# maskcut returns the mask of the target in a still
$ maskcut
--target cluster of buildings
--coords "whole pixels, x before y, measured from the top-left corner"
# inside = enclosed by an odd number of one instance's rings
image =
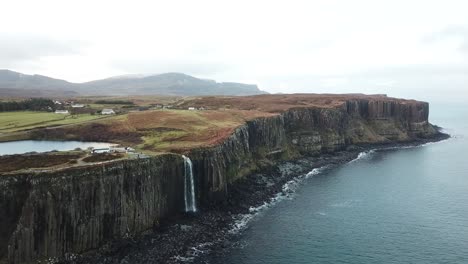
[[[78,104],[73,101],[66,101],[60,102],[62,101],[55,100],[54,103],[55,105],[60,106],[68,106],[74,108],[82,108],[86,106],[83,104]]]
[[[77,103],[73,101],[64,101],[62,102],[57,100],[53,102],[57,105],[55,113],[58,114],[70,114],[70,111],[76,112],[79,109],[87,108],[85,104],[83,104]],[[154,109],[172,109],[175,107],[172,105],[156,104],[151,106]],[[102,109],[100,112],[101,115],[112,115],[117,113],[113,110],[114,109],[107,108],[106,109]],[[188,107],[187,110],[192,111],[200,111],[207,110],[206,108],[202,106],[203,107]],[[137,110],[133,110],[129,112],[150,110],[151,108],[150,107],[140,106]],[[177,109],[182,109],[180,108],[174,108]],[[84,111],[80,111],[78,113],[82,112]],[[76,109],[75,111],[73,110]]]
[[[198,108],[194,107],[189,107],[188,110],[192,111],[199,110],[202,111],[207,109],[204,107],[200,107]]]
[[[70,108],[73,109],[81,109],[85,108],[85,104],[76,103],[73,101],[66,101],[60,102],[62,101],[55,100],[54,103],[56,106],[56,108],[62,108],[55,110],[56,115],[57,114],[70,114]],[[116,114],[114,110],[112,109],[103,109],[101,112],[102,115],[111,115]]]
[[[112,147],[102,148],[92,148],[91,151],[92,154],[109,153],[134,153],[135,151],[136,150],[130,147],[118,147],[110,146]]]

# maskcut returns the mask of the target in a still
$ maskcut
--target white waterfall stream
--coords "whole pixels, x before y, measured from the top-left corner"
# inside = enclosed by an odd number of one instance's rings
[[[184,189],[185,211],[188,212],[197,212],[196,204],[195,191],[194,180],[192,162],[189,158],[183,155],[184,161]]]

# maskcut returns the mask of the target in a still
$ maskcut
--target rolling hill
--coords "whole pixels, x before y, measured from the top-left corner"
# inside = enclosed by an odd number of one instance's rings
[[[168,73],[153,75],[133,75],[119,76],[82,83],[72,83],[67,81],[40,75],[29,75],[7,70],[0,70],[0,96],[9,97],[70,96],[100,95],[107,96],[146,95],[169,95],[188,96],[211,95],[220,95],[241,96],[248,95],[265,94],[266,92],[259,90],[256,85],[230,82],[217,82],[213,80],[200,79],[192,76],[181,73]]]

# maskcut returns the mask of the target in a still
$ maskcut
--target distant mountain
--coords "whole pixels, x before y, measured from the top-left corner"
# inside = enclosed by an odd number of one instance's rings
[[[8,70],[0,70],[0,88],[33,89],[55,89],[62,90],[73,87],[73,84],[68,82],[64,80],[56,79],[45,76],[39,75],[28,75]]]
[[[76,92],[67,90],[60,90],[38,89],[29,89],[7,88],[0,88],[0,100],[2,97],[9,98],[37,98],[44,97],[42,98],[49,97],[57,98],[64,97],[75,97],[81,95]]]
[[[131,75],[119,76],[106,79],[88,82],[80,85],[80,92],[102,94],[106,94],[110,92],[117,95],[127,95],[131,94],[138,95],[154,94],[165,95],[179,95],[183,96],[192,95],[246,95],[263,94],[264,92],[258,89],[257,85],[252,85],[237,83],[218,83],[214,81],[196,78],[182,73],[166,73],[155,75]]]
[[[27,95],[28,93],[37,94],[47,94],[57,92],[57,96],[62,95],[66,96],[81,95],[110,95],[114,96],[121,95],[172,95],[187,96],[210,95],[246,95],[265,94],[255,85],[229,82],[221,83],[211,80],[201,79],[180,73],[167,73],[155,75],[127,75],[117,76],[105,79],[82,83],[71,83],[66,81],[39,75],[27,75],[20,73],[7,70],[0,70],[0,96],[14,93]]]

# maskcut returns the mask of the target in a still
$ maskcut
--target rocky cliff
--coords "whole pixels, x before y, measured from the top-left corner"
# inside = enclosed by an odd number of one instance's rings
[[[303,156],[310,156],[342,150],[353,145],[368,144],[381,144],[413,141],[432,137],[439,132],[428,122],[429,110],[428,102],[404,101],[382,98],[382,100],[356,99],[347,101],[339,107],[325,108],[314,107],[302,108],[293,108],[273,117],[255,119],[238,128],[230,137],[221,144],[212,148],[205,148],[192,151],[191,155],[198,181],[198,193],[200,201],[206,205],[224,201],[229,188],[229,184],[259,168],[277,160],[285,160]]]
[[[180,156],[168,154],[161,156],[143,159],[112,162],[96,166],[73,168],[51,172],[4,175],[0,176],[0,227],[1,231],[0,242],[0,260],[11,263],[23,263],[53,257],[62,257],[72,253],[79,253],[101,246],[105,241],[139,233],[152,228],[161,218],[178,213],[183,210],[183,176],[183,160]]]
[[[63,257],[71,253],[79,253],[102,246],[106,241],[140,233],[150,229],[163,218],[183,211],[184,176],[183,158],[173,153],[160,156],[137,160],[120,161],[87,167],[66,169],[52,172],[15,174],[0,176],[0,235],[0,260],[12,263],[21,263],[52,257]],[[416,101],[352,99],[337,107],[321,108],[317,107],[293,108],[271,117],[257,118],[237,128],[230,137],[217,146],[192,150],[188,155],[192,160],[195,179],[197,199],[205,208],[213,205],[222,206],[229,192],[230,184],[256,170],[264,168],[280,160],[286,160],[304,156],[311,156],[337,151],[361,144],[379,144],[414,141],[435,136],[438,132],[428,121],[429,108],[427,103]]]

